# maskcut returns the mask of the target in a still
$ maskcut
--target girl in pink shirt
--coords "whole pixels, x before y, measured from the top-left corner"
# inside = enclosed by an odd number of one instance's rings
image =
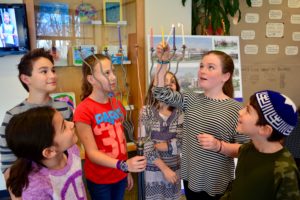
[[[74,122],[65,121],[60,113],[51,107],[36,107],[28,110],[20,114],[15,115],[10,121],[6,129],[6,138],[8,146],[18,158],[9,171],[9,177],[7,181],[7,187],[15,197],[22,197],[23,200],[30,199],[42,200],[53,199],[66,199],[83,200],[87,199],[85,190],[82,178],[81,161],[78,148],[76,144],[78,139],[74,132]]]

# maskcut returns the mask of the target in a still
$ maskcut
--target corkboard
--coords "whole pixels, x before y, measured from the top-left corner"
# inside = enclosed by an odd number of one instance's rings
[[[299,14],[299,8],[292,8],[288,6],[288,1],[283,0],[280,4],[273,4],[269,2],[277,2],[279,1],[251,1],[254,2],[261,2],[263,5],[256,7],[248,7],[244,1],[242,1],[240,6],[242,13],[241,21],[237,25],[231,24],[231,35],[236,35],[240,36],[240,42],[242,69],[243,91],[244,99],[248,99],[250,95],[256,91],[264,89],[270,89],[282,92],[294,100],[298,107],[300,104],[300,94],[299,90],[300,80],[300,41],[294,40],[292,36],[296,31],[296,33],[300,32],[300,25],[298,24],[291,23],[291,17]],[[278,23],[283,24],[284,28],[282,37],[268,37],[266,29],[268,23]],[[249,14],[258,14],[260,20],[256,23],[246,23],[246,15]],[[255,38],[246,40],[241,38],[242,32],[246,30],[255,31]],[[266,53],[266,45],[278,45],[279,49],[278,54],[270,54]],[[248,45],[256,45],[258,48],[257,54],[245,54],[245,47]],[[293,46],[299,49],[297,55],[286,55],[285,50],[287,46]],[[279,19],[274,19],[269,17],[271,11],[282,12],[282,17]]]

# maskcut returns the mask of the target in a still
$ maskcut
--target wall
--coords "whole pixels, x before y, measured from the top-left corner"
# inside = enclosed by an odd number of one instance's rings
[[[244,1],[240,1],[240,6],[242,13],[241,21],[236,25],[231,25],[231,34],[241,36],[243,31],[248,30],[255,34],[254,38],[240,39],[242,71],[243,93],[246,101],[250,95],[256,91],[266,89],[277,90],[289,96],[300,107],[300,97],[299,89],[300,81],[299,77],[300,73],[300,69],[299,65],[300,61],[300,40],[296,41],[291,38],[294,31],[300,33],[300,28],[299,24],[291,24],[291,15],[300,15],[299,8],[289,8],[287,3],[291,1],[283,0],[281,1],[282,3],[278,5],[269,3],[270,1],[253,1],[251,2],[262,2],[262,5],[258,7],[248,7]],[[268,37],[266,33],[266,24],[271,22],[272,23],[284,23],[283,37]],[[247,13],[259,14],[259,21],[256,23],[246,23],[246,17]],[[266,53],[266,49],[267,45],[278,45],[280,51],[276,54],[270,54]],[[269,14],[270,10],[282,11],[282,19],[270,19]],[[295,55],[285,55],[285,49],[288,46],[296,46],[299,52]],[[253,45],[257,46],[258,50],[257,54],[245,54],[245,48],[248,45]]]
[[[6,111],[16,105],[22,101],[26,98],[27,94],[26,90],[24,89],[19,81],[18,76],[17,65],[22,55],[13,55],[15,56],[10,56],[0,57],[0,89],[2,96],[1,94],[0,105],[0,122],[1,124],[3,119]],[[2,173],[0,173],[0,190],[3,190],[5,187],[4,181],[2,175]],[[1,160],[1,156],[0,154],[0,158]]]
[[[173,23],[176,26],[176,35],[181,35],[181,28],[177,27],[178,22],[184,24],[184,35],[191,35],[191,28],[192,18],[191,14],[192,10],[191,5],[192,7],[192,1],[186,1],[185,6],[182,5],[181,0],[145,0],[145,32],[146,50],[150,49],[147,44],[148,40],[147,35],[150,35],[150,30],[152,27],[154,35],[161,35],[161,28],[163,27],[166,38],[168,34]],[[145,51],[145,59],[148,60],[148,51]],[[148,71],[146,68],[145,70],[146,74]],[[148,74],[144,77],[148,78]]]
[[[172,24],[183,23],[184,25],[184,31],[186,35],[191,34],[191,1],[187,1],[184,7],[182,5],[181,0],[145,0],[145,26],[146,34],[149,34],[150,28],[151,26],[153,29],[153,34],[161,34],[161,27],[164,27],[165,34],[168,34]],[[178,35],[182,32],[177,32]]]
[[[26,92],[22,87],[18,80],[16,66],[20,58],[20,56],[5,56],[7,57],[0,58],[0,90],[2,94],[1,96],[0,105],[0,118],[1,124],[3,119],[3,118],[6,111],[8,109],[15,105],[26,97]],[[5,189],[5,185],[2,173],[0,173],[0,190],[4,190]],[[23,1],[21,0],[12,0],[8,2],[11,3],[23,3]],[[0,3],[6,3],[9,1],[5,0],[0,0]],[[0,156],[0,161],[1,159],[1,154]]]

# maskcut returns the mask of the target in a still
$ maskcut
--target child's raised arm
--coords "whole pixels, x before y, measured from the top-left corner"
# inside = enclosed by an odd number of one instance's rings
[[[164,87],[164,82],[165,76],[167,72],[168,64],[169,66],[170,49],[169,45],[164,43],[160,43],[157,47],[156,49],[156,53],[158,58],[156,70],[154,77],[154,86],[160,87]]]

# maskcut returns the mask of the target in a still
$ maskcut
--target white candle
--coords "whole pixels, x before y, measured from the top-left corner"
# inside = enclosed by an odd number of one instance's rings
[[[185,25],[181,24],[182,34],[182,45],[185,45],[184,30],[184,26]]]
[[[167,45],[169,42],[169,40],[173,31],[174,24],[172,24],[172,26],[170,30],[169,34],[166,41]]]

